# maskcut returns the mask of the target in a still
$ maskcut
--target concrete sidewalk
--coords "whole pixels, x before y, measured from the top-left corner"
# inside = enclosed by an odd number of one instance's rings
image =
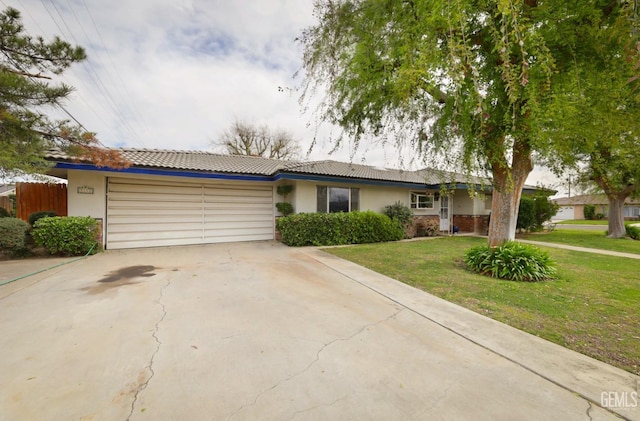
[[[613,251],[581,247],[557,243],[516,239],[518,242],[535,245],[568,250],[590,253],[612,256],[629,258],[634,259],[640,259],[640,254],[636,254],[630,253]]]
[[[640,408],[632,405],[640,377],[550,343],[313,248],[290,248],[274,242],[259,242],[105,252],[35,276],[40,281],[22,288],[27,279],[4,285],[22,287],[0,299],[0,420],[211,420],[411,420],[434,419],[523,420],[616,420],[616,414],[629,420],[640,420]]]

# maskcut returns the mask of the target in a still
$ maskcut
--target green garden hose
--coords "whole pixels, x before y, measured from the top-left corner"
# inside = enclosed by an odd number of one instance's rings
[[[62,266],[73,262],[87,258],[89,254],[93,251],[97,243],[94,243],[87,253],[83,256],[67,261],[63,262],[47,268],[34,272],[12,279],[5,281],[0,282],[0,286],[1,286],[23,279],[34,275],[40,273]]]

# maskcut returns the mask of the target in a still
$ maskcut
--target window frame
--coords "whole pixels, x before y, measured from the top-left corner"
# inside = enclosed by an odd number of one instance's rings
[[[435,209],[435,196],[433,193],[421,192],[412,191],[410,194],[410,199],[409,201],[411,209],[420,210],[430,210]],[[421,196],[429,200],[430,200],[430,206],[419,206],[422,204],[420,201]],[[415,196],[415,201],[413,200]]]
[[[316,185],[316,209],[318,213],[334,213],[343,212],[342,210],[338,211],[330,211],[331,197],[331,189],[340,189],[348,191],[348,212],[359,211],[360,205],[360,189],[356,187],[349,187],[325,185]],[[324,204],[320,202],[324,200]]]

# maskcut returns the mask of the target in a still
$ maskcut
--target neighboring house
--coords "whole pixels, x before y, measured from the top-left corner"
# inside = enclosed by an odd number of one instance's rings
[[[441,194],[443,174],[432,170],[406,171],[332,161],[307,162],[303,163],[255,157],[216,154],[198,151],[178,151],[122,149],[123,156],[133,164],[125,170],[101,168],[85,162],[76,162],[63,153],[52,151],[47,158],[55,164],[48,174],[68,180],[68,216],[92,216],[102,222],[104,245],[108,249],[275,239],[276,203],[284,200],[275,192],[278,185],[292,185],[294,190],[286,197],[296,212],[330,212],[364,210],[382,211],[385,206],[399,201],[412,208],[415,219],[428,218],[438,220],[441,231],[451,231],[455,225],[462,231],[486,231],[491,205],[490,186],[485,195],[471,194],[463,176],[450,173],[444,174],[450,194]],[[483,180],[475,179],[472,191],[479,187]],[[526,187],[526,191],[534,191],[535,187]]]
[[[10,185],[0,184],[0,208],[4,208],[7,212],[11,213],[13,209],[13,201],[9,196],[15,193],[16,190],[15,185]]]
[[[585,219],[584,214],[584,205],[595,205],[595,212],[608,216],[608,200],[605,194],[588,194],[556,199],[552,200],[561,207],[560,208],[554,219],[559,220],[576,219],[581,220]],[[638,219],[640,216],[640,200],[628,198],[625,202],[624,211],[624,217],[630,219]]]
[[[12,185],[0,184],[0,197],[3,197],[15,194],[16,190],[16,186]]]

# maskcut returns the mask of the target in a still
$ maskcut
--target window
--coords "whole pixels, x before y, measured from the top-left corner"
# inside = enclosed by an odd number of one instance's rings
[[[317,212],[321,213],[344,212],[356,211],[359,210],[359,188],[330,187],[326,186],[317,186]]]
[[[636,217],[640,216],[640,207],[636,206],[625,206],[624,209],[624,217]]]
[[[431,194],[412,192],[411,195],[411,209],[434,209],[434,196]]]

